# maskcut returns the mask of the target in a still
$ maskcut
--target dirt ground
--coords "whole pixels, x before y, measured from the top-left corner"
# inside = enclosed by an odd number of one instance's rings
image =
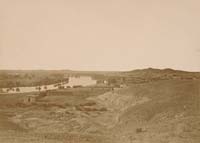
[[[135,84],[121,88],[117,88],[112,91],[100,92],[97,94],[57,95],[55,94],[38,98],[34,103],[26,104],[22,101],[27,95],[0,95],[0,142],[5,143],[200,143],[200,82],[197,80],[164,80],[139,84]]]

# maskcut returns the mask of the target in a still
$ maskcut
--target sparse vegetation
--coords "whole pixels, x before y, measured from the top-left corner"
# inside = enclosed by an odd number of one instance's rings
[[[40,142],[60,143],[68,141],[70,142],[91,143],[124,143],[137,142],[144,143],[148,142],[153,143],[189,142],[194,143],[199,143],[200,125],[200,93],[200,86],[199,73],[191,73],[168,69],[162,70],[150,69],[140,70],[128,72],[103,74],[103,76],[97,76],[99,80],[106,80],[110,84],[100,84],[93,86],[86,87],[78,86],[74,88],[60,88],[64,84],[55,84],[60,89],[52,90],[40,91],[46,87],[38,85],[36,89],[41,92],[31,93],[1,94],[0,97],[0,142],[13,142],[13,135],[16,143],[35,142],[42,143]],[[29,80],[37,77],[30,74],[25,74],[20,74],[13,76],[16,78],[26,78]],[[37,95],[32,104],[25,104],[24,99],[31,95]],[[5,80],[9,75],[4,75],[0,81]],[[8,90],[17,90],[19,89],[10,87]],[[121,88],[117,86],[122,84],[127,85]],[[57,74],[52,76],[58,76]]]

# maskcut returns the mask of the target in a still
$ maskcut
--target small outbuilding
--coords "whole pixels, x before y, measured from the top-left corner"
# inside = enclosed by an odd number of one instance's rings
[[[36,101],[36,97],[39,95],[27,95],[26,97],[25,95],[23,102],[26,104],[31,104],[35,102]]]

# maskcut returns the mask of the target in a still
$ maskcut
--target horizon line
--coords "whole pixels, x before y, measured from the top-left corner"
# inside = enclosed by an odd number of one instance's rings
[[[138,68],[126,70],[87,70],[71,69],[61,69],[63,68],[57,69],[58,68],[52,69],[43,69],[45,68],[41,69],[40,68],[34,69],[22,69],[24,68],[19,69],[15,68],[11,69],[12,68],[8,69],[1,69],[0,67],[0,71],[66,71],[81,72],[124,72],[131,71],[140,70],[151,69],[164,70],[168,69],[178,71],[193,72],[200,72],[200,71],[192,70],[174,69],[176,68],[159,68],[151,67],[148,67],[144,68]]]

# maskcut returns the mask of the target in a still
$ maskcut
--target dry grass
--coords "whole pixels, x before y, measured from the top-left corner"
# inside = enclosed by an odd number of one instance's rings
[[[199,106],[200,96],[200,82],[197,80],[167,80],[163,81],[156,81],[139,84],[135,84],[125,88],[106,93],[102,91],[92,91],[89,95],[87,90],[82,95],[80,91],[76,91],[76,94],[70,95],[69,94],[65,95],[63,90],[61,96],[59,91],[57,96],[56,92],[49,96],[45,96],[41,98],[37,99],[36,103],[29,105],[22,104],[22,100],[25,95],[16,96],[10,95],[0,96],[0,142],[7,143],[13,142],[18,143],[37,143],[47,142],[64,143],[70,142],[83,143],[131,143],[129,142],[141,143],[200,143],[200,125]],[[148,99],[143,102],[139,102],[144,99]],[[17,122],[11,122],[13,118]],[[26,130],[22,128],[26,126]],[[12,137],[15,136],[16,140]]]

